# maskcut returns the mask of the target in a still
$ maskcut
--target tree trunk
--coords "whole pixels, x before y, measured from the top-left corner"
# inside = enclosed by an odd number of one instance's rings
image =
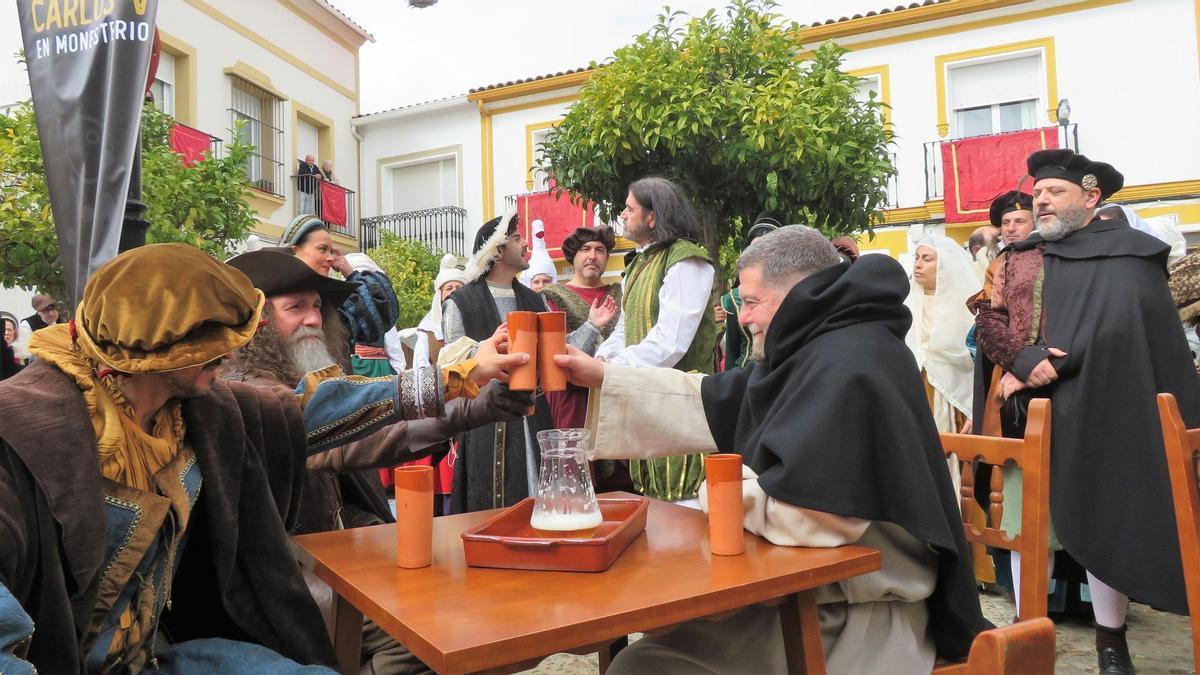
[[[698,209],[701,226],[701,243],[708,251],[713,262],[713,266],[716,272],[713,288],[713,303],[717,302],[726,289],[727,284],[723,276],[720,258],[719,216],[715,210],[707,205]]]

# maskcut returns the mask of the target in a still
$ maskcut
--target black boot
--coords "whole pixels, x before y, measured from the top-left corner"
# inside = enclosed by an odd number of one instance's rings
[[[1119,628],[1110,628],[1095,623],[1099,673],[1103,675],[1131,675],[1135,672],[1126,640],[1126,633],[1127,627],[1123,625]]]

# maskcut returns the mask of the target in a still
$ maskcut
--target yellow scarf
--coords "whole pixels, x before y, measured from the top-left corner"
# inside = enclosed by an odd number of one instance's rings
[[[179,401],[171,400],[155,414],[151,434],[141,428],[136,413],[121,392],[116,378],[97,376],[97,360],[84,352],[79,343],[72,343],[69,324],[59,324],[37,331],[32,335],[29,346],[30,352],[73,378],[80,389],[88,409],[97,443],[101,471],[106,478],[140,490],[154,492],[152,477],[176,455],[184,435],[184,425]]]

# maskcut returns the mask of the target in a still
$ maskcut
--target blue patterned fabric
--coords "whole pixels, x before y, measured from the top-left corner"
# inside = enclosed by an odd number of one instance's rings
[[[209,675],[215,673],[253,673],[257,675],[318,674],[332,674],[337,672],[325,667],[313,665],[307,666],[301,665],[259,645],[223,639],[199,639],[177,643],[158,653],[157,666],[153,665],[142,672],[166,675]]]
[[[105,561],[97,599],[98,608],[111,603],[104,615],[91,629],[96,636],[85,661],[88,671],[95,672],[116,667],[135,669],[145,664],[148,655],[141,645],[129,645],[118,654],[112,654],[112,646],[123,614],[133,605],[134,616],[149,604],[152,618],[144,628],[143,644],[153,644],[157,622],[170,597],[170,585],[178,566],[178,552],[186,544],[186,526],[202,485],[201,471],[191,452],[185,449],[154,476],[159,493],[141,491],[109,481],[106,485],[104,500],[106,525]]]
[[[9,675],[30,675],[37,673],[32,664],[18,657],[27,646],[28,641],[34,633],[34,623],[5,585],[0,584],[0,672]]]
[[[399,314],[398,301],[390,281],[386,275],[380,272],[367,270],[354,272],[347,277],[347,281],[358,283],[356,290],[343,304],[338,310],[349,328],[353,343],[377,346],[383,346],[384,334],[394,326]]]

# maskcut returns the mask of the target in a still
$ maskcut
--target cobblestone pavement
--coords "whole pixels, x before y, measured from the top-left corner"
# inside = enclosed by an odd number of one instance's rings
[[[1146,606],[1134,604],[1130,610],[1128,639],[1138,673],[1145,675],[1157,674],[1194,673],[1191,648],[1191,633],[1187,618],[1155,611]],[[1090,624],[1079,620],[1065,620],[1057,624],[1057,646],[1056,675],[1076,675],[1097,673],[1093,630]],[[524,672],[541,675],[595,675],[597,671],[597,655],[585,656],[557,654],[544,661],[537,668]],[[1014,606],[1008,595],[998,592],[986,592],[981,597],[984,613],[996,625],[1008,623],[1014,614]]]

